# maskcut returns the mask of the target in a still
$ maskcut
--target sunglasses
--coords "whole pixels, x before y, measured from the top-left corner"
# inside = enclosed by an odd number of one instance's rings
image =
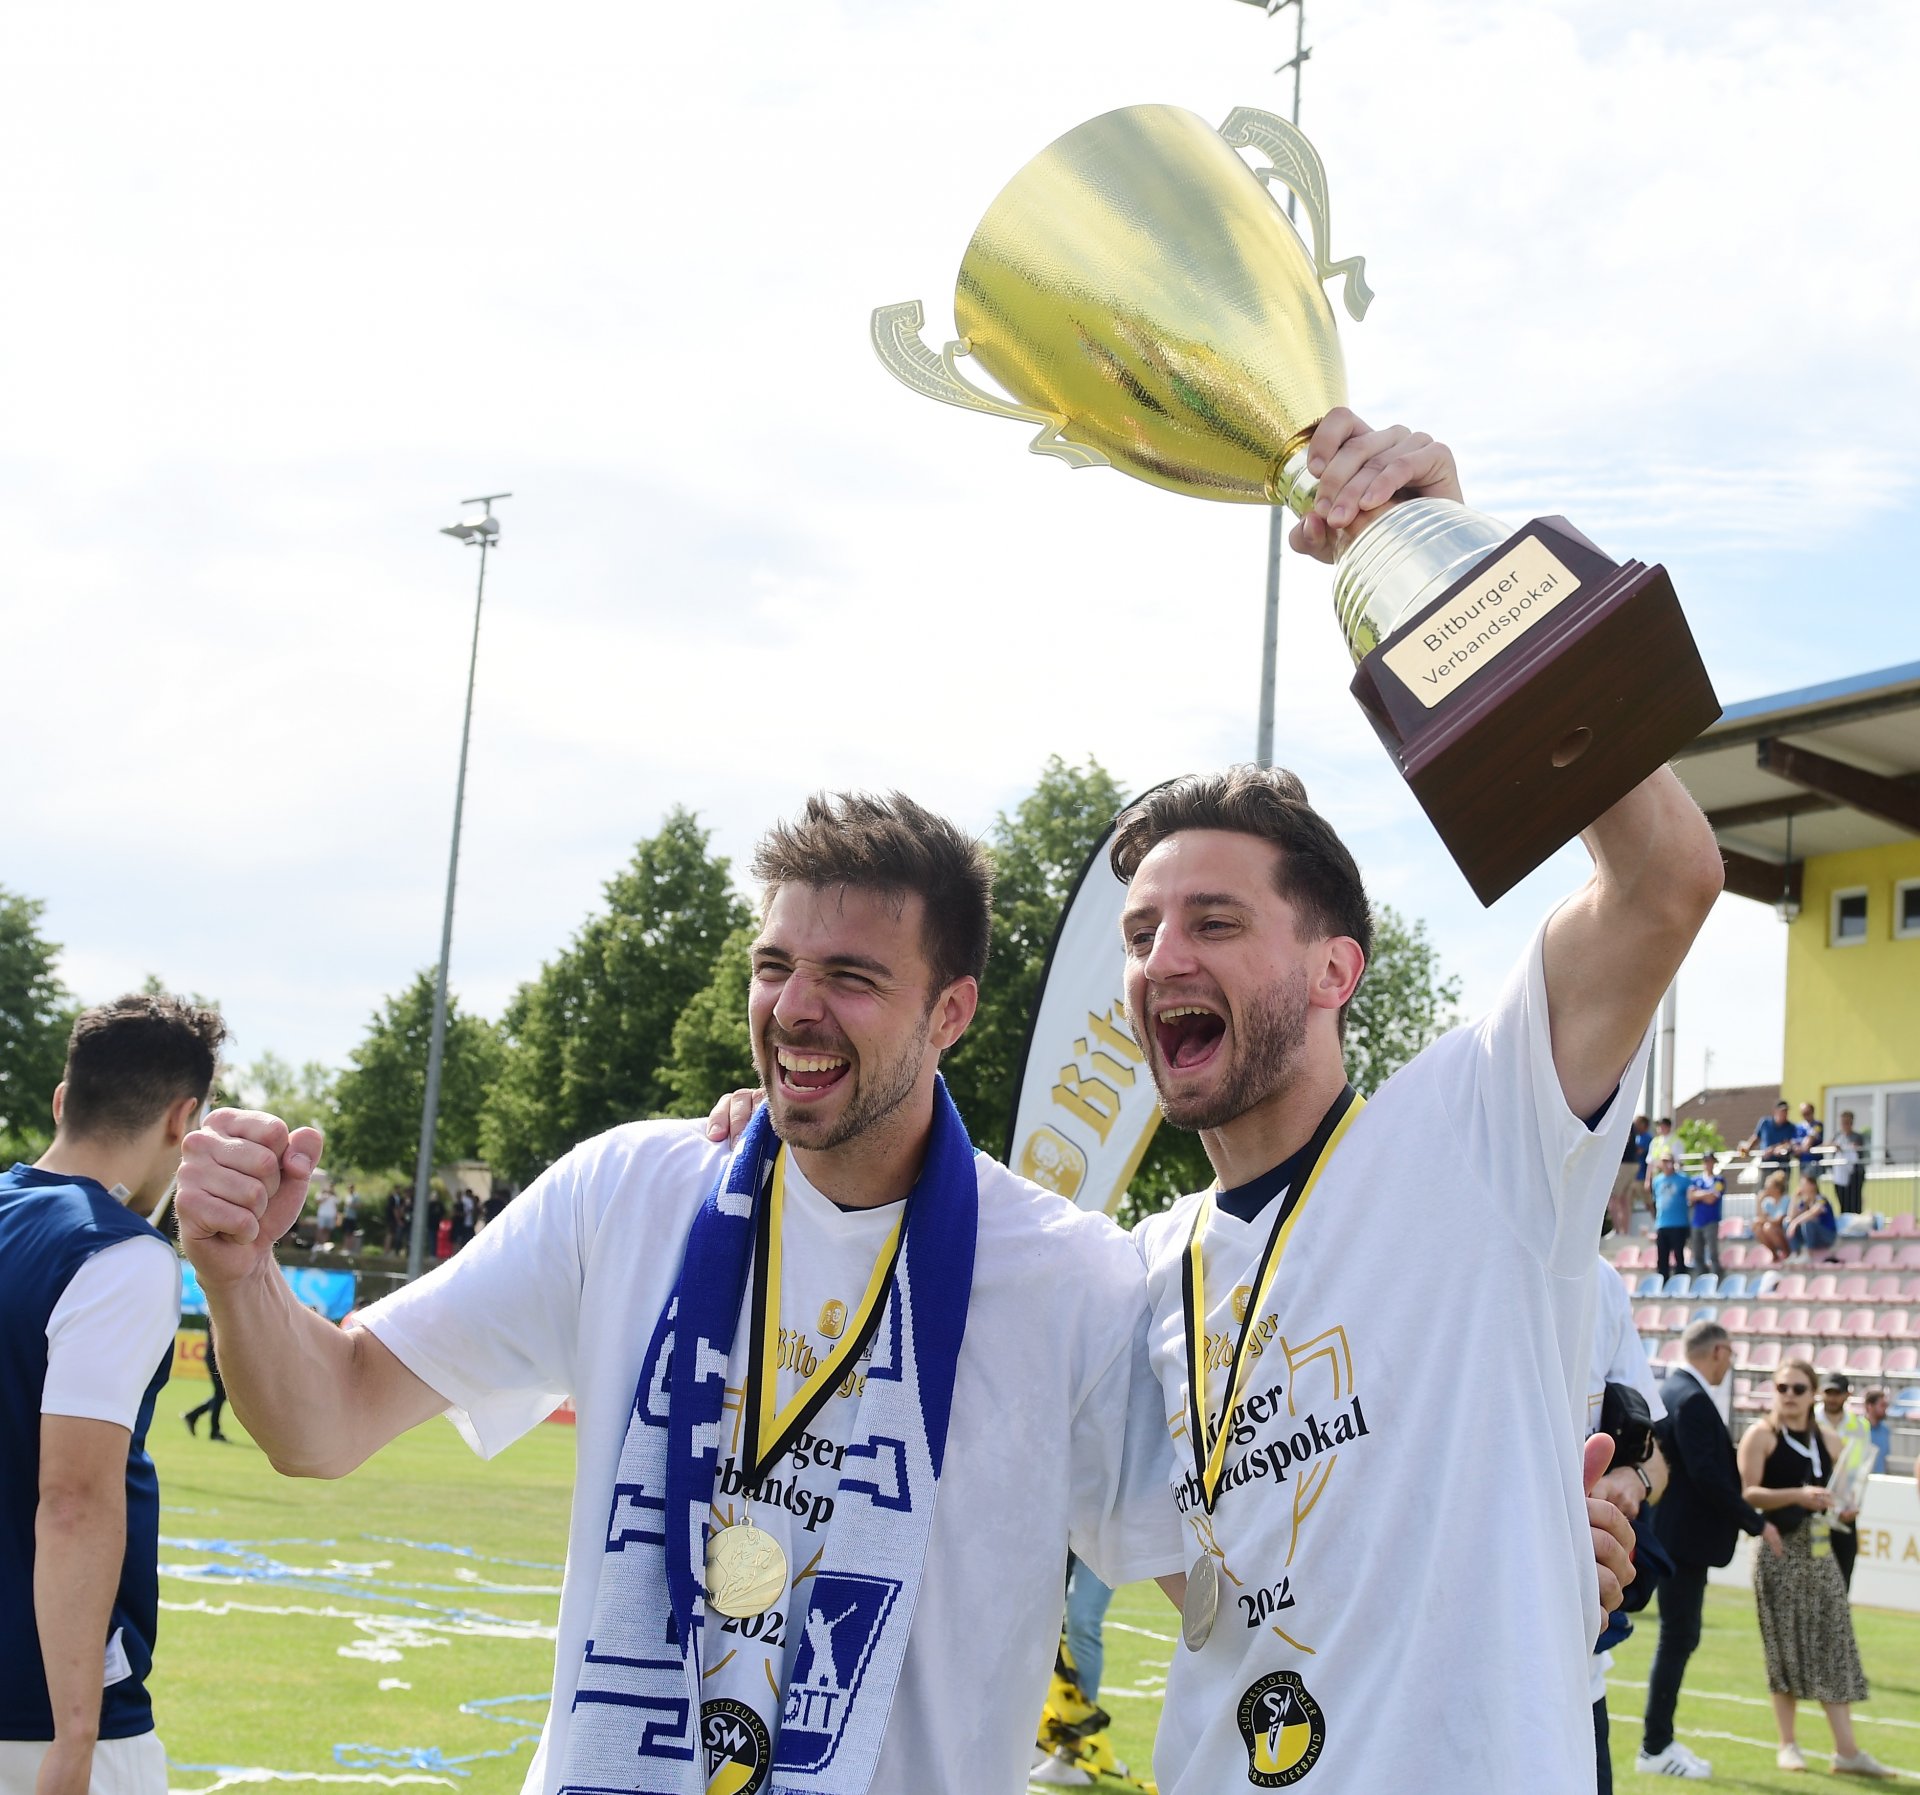
[[[1795,1396],[1808,1395],[1811,1391],[1811,1385],[1797,1382],[1789,1384],[1775,1384],[1773,1387],[1776,1393]]]

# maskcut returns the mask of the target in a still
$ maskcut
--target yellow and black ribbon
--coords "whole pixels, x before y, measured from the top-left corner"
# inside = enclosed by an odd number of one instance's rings
[[[864,1294],[839,1343],[782,1409],[778,1402],[784,1184],[788,1153],[784,1147],[776,1157],[766,1198],[756,1206],[750,1344],[744,1400],[746,1490],[757,1488],[765,1472],[814,1418],[869,1343],[880,1322],[902,1246],[903,1213],[880,1250]]]
[[[1189,1429],[1205,1512],[1211,1513],[1224,1470],[1229,1419],[1239,1399],[1249,1363],[1246,1348],[1292,1232],[1318,1180],[1366,1102],[1348,1086],[1324,1118],[1301,1156],[1306,1168],[1279,1205],[1253,1281],[1252,1293],[1229,1359],[1227,1386],[1218,1416],[1209,1417],[1207,1401],[1206,1305],[1203,1245],[1218,1191],[1211,1191],[1198,1203],[1186,1246],[1182,1270],[1182,1293],[1188,1363]]]

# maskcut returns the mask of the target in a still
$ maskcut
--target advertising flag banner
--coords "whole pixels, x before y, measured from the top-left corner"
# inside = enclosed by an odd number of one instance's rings
[[[1126,889],[1107,864],[1111,825],[1094,847],[1064,908],[1042,977],[1015,1092],[1005,1163],[1021,1175],[1091,1210],[1115,1211],[1161,1119],[1152,1079],[1126,1014],[1120,920]]]

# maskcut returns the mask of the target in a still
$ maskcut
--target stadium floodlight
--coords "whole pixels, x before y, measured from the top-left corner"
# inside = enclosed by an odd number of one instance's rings
[[[436,981],[408,1253],[408,1278],[417,1278],[424,1269],[429,1190],[444,1051],[451,939],[480,626],[488,550],[497,544],[501,526],[490,510],[493,503],[514,496],[503,492],[460,501],[463,505],[482,504],[482,518],[441,527],[440,533],[470,545],[477,543],[481,551],[458,771],[441,945]]]

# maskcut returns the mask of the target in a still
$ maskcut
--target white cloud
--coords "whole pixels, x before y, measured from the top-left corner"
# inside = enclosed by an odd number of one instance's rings
[[[340,6],[319,22],[231,4],[24,14],[0,74],[1,217],[18,269],[6,296],[0,498],[6,658],[18,701],[3,881],[41,896],[87,997],[153,971],[226,1000],[246,1049],[340,1058],[374,1003],[435,954],[474,565],[433,532],[464,493],[512,488],[483,629],[454,983],[486,1009],[560,946],[636,839],[675,801],[700,809],[738,861],[765,820],[817,784],[898,783],[980,826],[1026,790],[1047,753],[1097,754],[1133,786],[1251,750],[1266,519],[1029,457],[1020,427],[925,404],[884,377],[865,338],[872,305],[918,295],[940,340],[966,235],[1003,180],[1055,134],[1108,106],[1167,98],[1218,119],[1236,102],[1283,107],[1287,31],[1227,0],[982,0],[972,8],[844,3],[788,10]],[[1723,687],[1734,697],[1915,655],[1866,582],[1841,581],[1786,675],[1764,644],[1803,626],[1752,560],[1819,580],[1841,546],[1912,512],[1920,241],[1906,225],[1904,129],[1920,16],[1891,0],[1832,15],[1721,0],[1627,25],[1615,8],[1508,0],[1461,10],[1390,0],[1364,9],[1315,8],[1304,120],[1329,165],[1337,254],[1365,253],[1379,303],[1345,338],[1356,405],[1438,428],[1459,450],[1473,501],[1508,519],[1561,511],[1617,553],[1669,561]],[[1483,1000],[1578,857],[1571,853],[1488,916],[1472,903],[1351,702],[1324,571],[1286,569],[1279,747],[1354,841],[1383,896],[1421,914]],[[1684,983],[1683,1056],[1778,1054],[1752,915],[1712,927]]]

